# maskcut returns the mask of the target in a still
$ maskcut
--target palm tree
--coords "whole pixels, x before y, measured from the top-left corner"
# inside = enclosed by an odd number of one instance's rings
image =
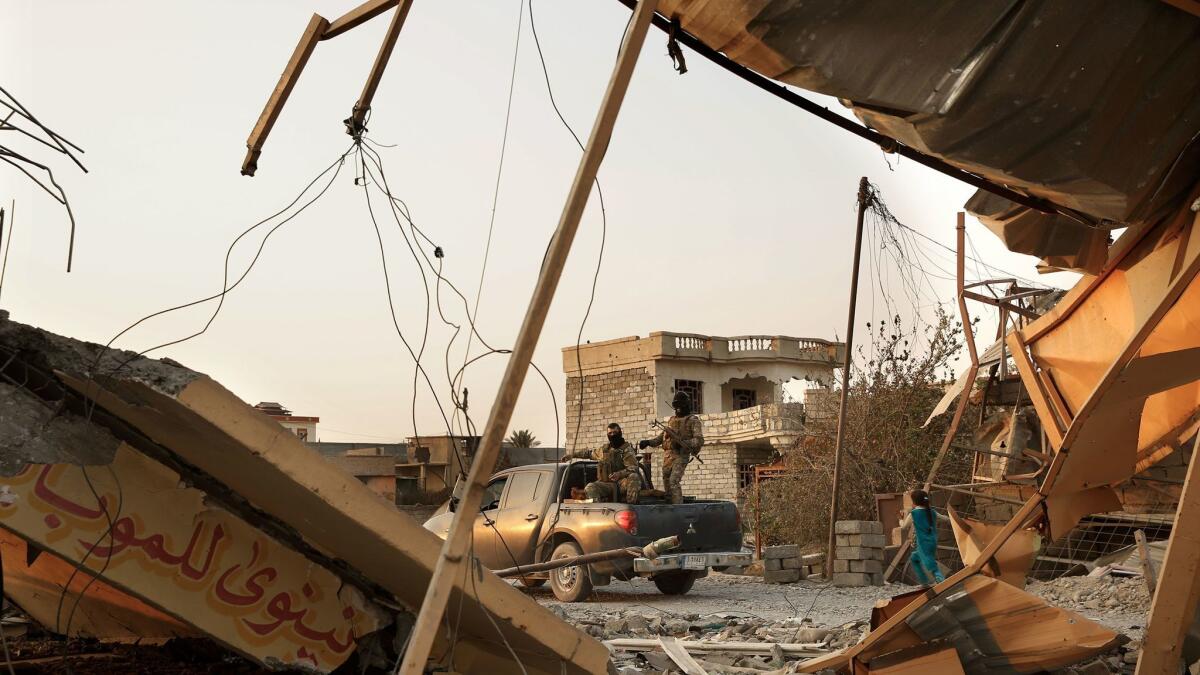
[[[507,440],[513,447],[522,448],[532,448],[542,445],[528,429],[513,431]]]

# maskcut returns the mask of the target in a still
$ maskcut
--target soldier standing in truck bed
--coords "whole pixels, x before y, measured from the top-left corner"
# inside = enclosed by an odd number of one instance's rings
[[[663,482],[663,489],[669,493],[671,505],[683,503],[682,484],[683,476],[687,465],[695,454],[699,452],[704,443],[702,424],[698,416],[693,414],[690,398],[685,392],[676,392],[671,403],[675,413],[666,423],[666,427],[674,433],[665,432],[652,439],[639,441],[639,448],[662,446],[664,451],[662,468]]]
[[[642,484],[641,473],[633,445],[624,440],[621,426],[616,423],[610,423],[607,431],[608,443],[594,450],[583,450],[572,453],[570,457],[580,459],[592,459],[598,461],[598,473],[597,480],[587,484],[584,488],[587,497],[596,501],[613,501],[634,504],[638,503]]]

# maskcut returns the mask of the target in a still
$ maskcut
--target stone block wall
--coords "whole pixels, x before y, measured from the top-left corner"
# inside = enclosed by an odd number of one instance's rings
[[[655,381],[644,366],[629,369],[585,375],[582,379],[583,395],[583,418],[579,420],[581,377],[569,376],[567,380],[565,414],[566,447],[568,451],[600,446],[607,441],[607,425],[612,421],[622,425],[625,437],[632,442],[652,436],[649,424],[655,416]],[[578,444],[575,437],[578,423]]]
[[[692,461],[685,473],[683,485],[684,496],[693,496],[703,499],[716,499],[733,500],[737,498],[738,484],[737,447],[731,444],[705,444],[700,455],[704,462]],[[655,449],[652,459],[654,484],[656,488],[663,489],[661,469],[662,465],[662,449]]]

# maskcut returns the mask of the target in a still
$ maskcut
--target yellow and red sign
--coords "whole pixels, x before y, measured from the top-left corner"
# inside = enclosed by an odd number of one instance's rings
[[[0,525],[42,548],[100,573],[104,580],[253,659],[272,666],[288,665],[324,672],[332,671],[352,654],[357,639],[386,625],[386,615],[335,574],[210,501],[204,493],[183,483],[179,474],[122,444],[112,465],[86,468],[70,464],[30,465],[13,478],[0,478]]]

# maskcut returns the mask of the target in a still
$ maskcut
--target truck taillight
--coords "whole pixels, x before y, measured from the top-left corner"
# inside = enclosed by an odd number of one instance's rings
[[[615,513],[615,522],[625,531],[632,535],[637,535],[637,516],[634,511],[626,510]]]

